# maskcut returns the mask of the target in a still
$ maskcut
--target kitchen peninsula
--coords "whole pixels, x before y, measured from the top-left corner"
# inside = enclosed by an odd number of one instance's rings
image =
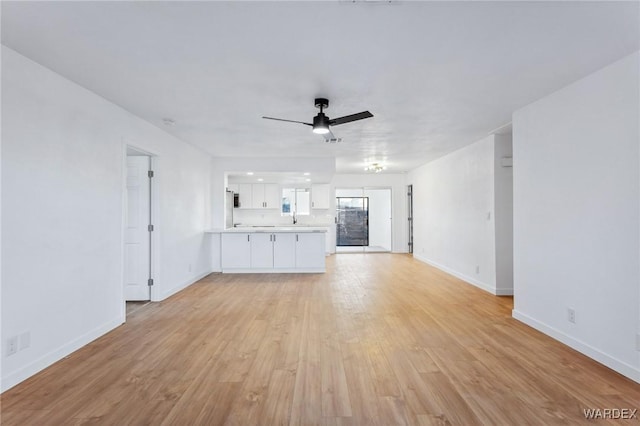
[[[222,230],[212,230],[207,232],[220,234],[221,269],[223,273],[325,273],[325,234],[329,230],[325,227],[299,226],[262,226],[229,228]]]

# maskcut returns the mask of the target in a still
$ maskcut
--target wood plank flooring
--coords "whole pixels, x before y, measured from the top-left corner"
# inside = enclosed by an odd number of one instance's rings
[[[640,385],[511,318],[512,298],[493,296],[405,255],[383,254],[347,254],[327,258],[327,274],[287,274],[211,275],[164,302],[146,305],[130,313],[127,323],[1,395],[2,425],[65,425],[88,424],[121,425],[462,425],[565,425],[585,423],[583,408],[640,408]]]

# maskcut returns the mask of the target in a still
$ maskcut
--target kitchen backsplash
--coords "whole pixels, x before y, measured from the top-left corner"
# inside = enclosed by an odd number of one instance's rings
[[[282,216],[279,210],[275,209],[267,209],[263,210],[257,209],[243,209],[233,208],[233,219],[234,225],[247,225],[260,226],[269,225],[284,226],[292,224],[292,216]],[[311,215],[305,215],[297,216],[297,222],[299,225],[320,226],[326,226],[334,223],[334,217],[327,208],[326,210],[314,209]]]

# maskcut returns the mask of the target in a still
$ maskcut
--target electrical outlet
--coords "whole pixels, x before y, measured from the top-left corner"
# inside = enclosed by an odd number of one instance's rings
[[[7,346],[6,352],[7,356],[9,356],[15,354],[18,350],[18,336],[14,336],[6,340]]]
[[[19,335],[19,350],[22,350],[30,347],[30,332],[27,331]]]
[[[640,334],[639,332],[636,336],[636,350],[639,351],[640,351]]]
[[[478,264],[476,267],[476,274],[479,274],[480,272],[480,267]]]
[[[188,272],[192,272],[192,264],[188,264]]]
[[[572,323],[576,323],[575,310],[571,308],[568,308],[567,311],[567,315],[568,321]]]

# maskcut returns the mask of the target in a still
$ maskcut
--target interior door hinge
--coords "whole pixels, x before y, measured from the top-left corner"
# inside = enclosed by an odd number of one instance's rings
[[[148,225],[148,230],[149,232],[153,232],[154,230],[154,225],[150,225],[152,224]]]
[[[154,176],[154,172],[153,170],[149,170],[148,172],[148,176],[149,178],[153,178]]]
[[[149,280],[148,278],[148,286],[153,286],[154,284],[154,280],[150,278]]]

